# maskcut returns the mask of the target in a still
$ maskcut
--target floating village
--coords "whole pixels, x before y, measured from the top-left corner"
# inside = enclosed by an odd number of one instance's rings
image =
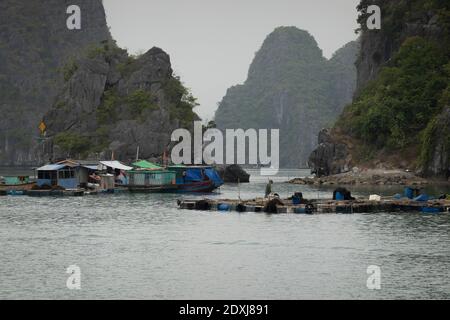
[[[24,176],[4,176],[0,184],[0,195],[24,195],[37,197],[48,196],[76,196],[93,195],[102,193],[136,192],[145,193],[160,192],[187,193],[185,192],[204,193],[212,192],[224,183],[214,168],[209,166],[192,166],[176,165],[163,167],[145,160],[136,161],[129,166],[117,160],[107,161],[90,161],[66,159],[55,163],[45,165],[34,169],[36,177]]]
[[[180,193],[205,195],[191,199],[178,199],[177,204],[180,209],[205,211],[236,212],[258,212],[274,214],[289,214],[343,213],[410,212],[435,213],[450,212],[450,195],[442,195],[434,197],[428,195],[420,189],[413,187],[405,187],[403,194],[397,194],[387,197],[372,195],[367,198],[354,198],[347,189],[340,187],[336,188],[329,199],[305,199],[300,191],[295,193],[290,197],[282,199],[275,193],[270,193],[263,197],[252,199],[211,199],[206,196],[213,192],[224,184],[223,179],[213,166],[203,166],[173,165],[163,166],[144,160],[140,160],[128,165],[116,160],[106,161],[91,161],[66,159],[58,162],[45,165],[34,169],[36,176],[4,176],[0,178],[0,196],[56,197],[61,196],[78,196],[121,193],[125,192],[136,193]]]

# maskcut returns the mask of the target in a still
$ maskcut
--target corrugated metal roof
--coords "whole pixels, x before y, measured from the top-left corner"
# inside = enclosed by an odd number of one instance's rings
[[[55,171],[63,168],[67,166],[66,165],[60,164],[51,164],[35,169],[38,171]]]
[[[118,161],[100,161],[101,164],[107,167],[110,167],[114,169],[124,170],[129,171],[127,170],[131,170],[134,168],[125,165]]]

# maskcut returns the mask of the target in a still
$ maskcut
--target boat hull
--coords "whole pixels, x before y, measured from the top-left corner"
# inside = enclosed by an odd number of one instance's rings
[[[179,184],[177,185],[178,187],[176,191],[178,193],[205,193],[212,192],[216,187],[213,181],[203,181],[199,182],[196,182],[183,184]]]
[[[176,192],[177,186],[178,185],[173,184],[171,185],[158,185],[138,186],[128,186],[128,190],[133,193],[165,193]]]
[[[16,185],[12,185],[0,184],[0,190],[8,192],[9,191],[27,191],[32,190],[32,188],[37,184],[34,182],[30,182],[32,183],[20,184]]]
[[[162,185],[158,186],[157,185],[149,186],[128,186],[129,192],[140,193],[208,193],[213,191],[216,187],[212,181],[200,181],[202,182],[197,182],[181,184]]]

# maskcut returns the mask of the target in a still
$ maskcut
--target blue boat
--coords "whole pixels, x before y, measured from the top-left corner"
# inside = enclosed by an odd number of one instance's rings
[[[215,169],[209,166],[188,166],[180,165],[170,166],[166,168],[161,167],[146,161],[141,161],[132,164],[137,168],[127,172],[129,179],[129,183],[126,187],[132,192],[159,193],[208,193],[220,187],[223,183]]]
[[[176,173],[176,183],[177,187],[174,192],[181,193],[206,193],[211,192],[220,187],[224,183],[214,168],[210,166],[194,166],[177,165],[173,166],[169,166],[167,169]]]

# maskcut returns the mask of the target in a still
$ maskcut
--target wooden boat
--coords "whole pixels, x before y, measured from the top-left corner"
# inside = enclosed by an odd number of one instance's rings
[[[36,182],[31,182],[29,176],[5,176],[0,184],[0,190],[8,192],[15,191],[27,191],[32,189],[36,184]]]
[[[30,183],[18,184],[0,184],[0,190],[7,191],[25,191],[32,190],[33,188],[36,184],[36,182],[28,182]]]
[[[210,180],[206,181],[200,181],[196,182],[186,183],[177,184],[177,188],[175,192],[180,193],[207,193],[211,192],[217,188],[214,182]]]

